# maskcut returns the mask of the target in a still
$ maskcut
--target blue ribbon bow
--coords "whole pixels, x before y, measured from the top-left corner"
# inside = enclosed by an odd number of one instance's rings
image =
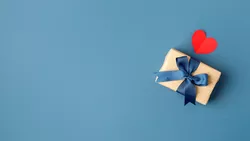
[[[181,57],[176,58],[176,63],[179,70],[173,71],[164,71],[158,72],[155,74],[159,77],[158,78],[156,82],[161,82],[177,80],[184,80],[179,87],[178,86],[177,92],[185,96],[185,100],[184,105],[185,105],[190,102],[194,104],[195,106],[196,96],[196,90],[195,85],[200,86],[207,86],[208,84],[208,75],[206,74],[200,74],[193,76],[192,75],[192,74],[198,67],[200,63],[201,62],[194,59],[195,58],[190,58],[189,62],[187,56],[183,56]]]

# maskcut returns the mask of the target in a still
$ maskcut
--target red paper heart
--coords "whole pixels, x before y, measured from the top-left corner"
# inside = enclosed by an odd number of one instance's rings
[[[207,54],[211,53],[216,49],[217,45],[217,41],[213,38],[209,37],[211,38],[206,38],[206,33],[202,30],[199,30],[195,31],[192,37],[192,44],[194,48],[195,53],[200,54]]]

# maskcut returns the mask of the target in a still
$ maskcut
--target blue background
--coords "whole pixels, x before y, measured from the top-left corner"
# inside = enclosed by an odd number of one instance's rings
[[[0,5],[0,124],[0,141],[144,141],[182,141],[186,140],[199,141],[221,141],[250,140],[249,78],[250,74],[249,59],[250,46],[249,37],[250,30],[249,7],[250,2],[246,0],[157,0],[153,1],[149,0],[1,0]],[[168,50],[174,47],[197,58],[222,72],[222,76],[207,106],[197,105],[191,105],[183,106],[183,97],[155,83],[153,72],[158,71]],[[208,35],[217,39],[219,46],[214,53],[207,55],[195,55],[191,46],[191,35],[197,29],[205,29]]]

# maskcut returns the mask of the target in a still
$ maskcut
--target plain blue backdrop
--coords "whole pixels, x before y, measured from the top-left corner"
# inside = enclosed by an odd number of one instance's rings
[[[250,2],[245,0],[94,0],[1,0],[0,5],[0,119],[0,141],[7,141],[184,141],[188,140],[197,141],[234,141],[239,140],[250,141],[250,114],[249,103],[250,95],[249,91],[250,71],[249,62],[250,44],[249,39],[250,27],[249,8]],[[158,71],[162,64],[166,53],[172,46],[192,56],[197,58],[222,72],[222,76],[207,106],[197,105],[191,105],[183,106],[184,97],[172,91],[155,83],[153,72]],[[207,55],[196,55],[193,51],[191,44],[191,35],[197,29],[206,29],[207,35],[218,39],[218,48],[214,53]]]

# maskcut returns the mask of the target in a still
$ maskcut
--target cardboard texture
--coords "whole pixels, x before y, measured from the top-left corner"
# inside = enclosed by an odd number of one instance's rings
[[[206,105],[215,86],[219,79],[221,75],[221,72],[201,62],[199,66],[196,71],[191,74],[194,75],[195,75],[203,73],[207,73],[208,75],[208,85],[206,86],[196,86],[196,92],[197,90],[196,97],[196,101],[204,105]],[[188,59],[191,57],[179,51],[172,48],[168,53],[165,58],[165,60],[160,70],[161,71],[167,71],[174,70],[178,70],[178,68],[176,64],[176,58],[179,57],[184,56],[188,56]],[[164,82],[160,82],[158,83],[173,90],[174,91],[176,91],[184,79],[182,80],[172,81]]]

